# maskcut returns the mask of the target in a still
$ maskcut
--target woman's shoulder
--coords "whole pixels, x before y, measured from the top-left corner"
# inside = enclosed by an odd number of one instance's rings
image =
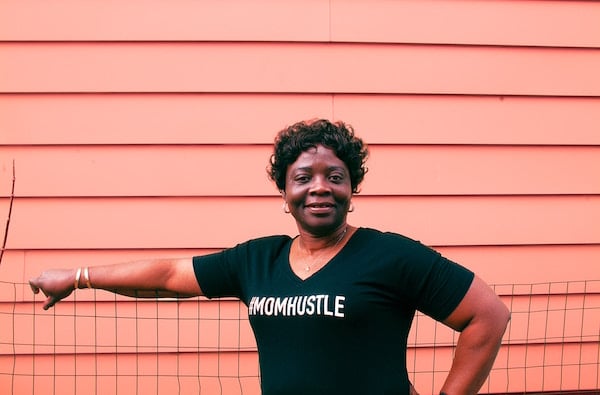
[[[221,254],[224,258],[234,262],[242,262],[258,260],[269,260],[281,253],[289,244],[291,240],[291,237],[287,235],[273,235],[271,236],[264,236],[251,239],[241,242],[231,247],[226,248],[218,253],[216,254]]]
[[[417,240],[402,234],[390,231],[383,231],[371,228],[359,228],[357,232],[358,236],[356,241],[358,246],[372,252],[378,251],[388,256],[416,258],[421,258],[432,254],[437,255],[438,253],[430,247]]]
[[[278,245],[285,244],[291,241],[293,239],[289,235],[285,235],[275,235],[263,236],[251,239],[245,243],[250,244],[256,246],[266,246],[273,245],[277,246]]]
[[[253,253],[261,253],[273,251],[279,251],[291,242],[292,238],[288,235],[270,235],[268,236],[264,236],[251,239],[241,243],[234,247],[234,249],[242,250],[246,250]]]
[[[393,243],[397,243],[410,245],[412,244],[417,245],[421,245],[421,242],[399,233],[388,231],[384,231],[372,228],[366,227],[360,227],[357,231],[359,238],[365,241],[370,242]]]

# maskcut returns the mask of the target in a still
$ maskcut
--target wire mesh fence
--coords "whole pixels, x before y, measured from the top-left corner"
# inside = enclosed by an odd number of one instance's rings
[[[260,394],[260,380],[256,348],[245,306],[236,300],[227,299],[212,301],[203,298],[181,299],[139,299],[122,297],[102,291],[78,292],[48,311],[41,310],[41,296],[32,296],[28,284],[0,282],[0,394],[74,394],[79,392],[109,394]],[[511,310],[512,317],[496,361],[481,393],[597,393],[600,386],[600,281],[580,281],[527,284],[495,285],[496,291]],[[437,393],[451,364],[458,334],[419,312],[415,318],[408,342],[407,364],[411,380],[422,394]]]

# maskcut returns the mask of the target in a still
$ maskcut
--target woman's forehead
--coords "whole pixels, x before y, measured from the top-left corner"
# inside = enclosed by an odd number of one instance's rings
[[[336,154],[332,149],[319,145],[319,146],[311,148],[302,152],[295,161],[288,168],[288,170],[313,169],[316,167],[321,167],[328,170],[337,169],[342,169],[347,170],[347,166]]]
[[[336,161],[342,162],[341,160],[332,149],[319,144],[315,146],[302,151],[294,163],[301,162],[312,162],[318,160],[328,160],[338,162]]]

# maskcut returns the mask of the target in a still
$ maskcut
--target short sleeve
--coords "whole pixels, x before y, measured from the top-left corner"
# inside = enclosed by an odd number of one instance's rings
[[[257,276],[270,270],[273,263],[281,252],[284,245],[291,240],[289,236],[282,235],[278,236],[271,236],[250,240],[219,252],[203,256],[197,256],[193,258],[193,266],[197,281],[204,295],[210,298],[221,297],[236,297],[246,302],[245,296],[249,286],[256,282]]]
[[[426,262],[416,304],[418,310],[428,315],[437,320],[444,320],[453,312],[460,303],[466,294],[474,278],[474,273],[466,268],[444,257],[436,251],[424,246],[422,247],[428,250],[425,254],[426,258]]]
[[[204,295],[210,298],[219,297],[241,297],[241,289],[239,279],[239,255],[236,260],[238,254],[236,250],[239,246],[208,255],[193,257],[193,262],[194,272],[199,285]]]

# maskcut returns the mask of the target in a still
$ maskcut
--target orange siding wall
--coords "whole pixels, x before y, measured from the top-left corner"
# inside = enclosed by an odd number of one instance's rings
[[[21,283],[48,267],[75,267],[148,257],[201,254],[227,247],[245,239],[273,233],[296,233],[292,219],[281,212],[281,198],[264,173],[274,133],[296,120],[319,117],[348,121],[371,146],[370,171],[349,220],[353,224],[400,232],[429,244],[475,271],[491,284],[522,284],[600,279],[600,3],[585,1],[473,1],[273,0],[153,1],[135,2],[7,0],[0,2],[0,220],[3,224],[10,200],[13,160],[16,168],[16,188],[6,252],[0,270],[0,281]],[[118,354],[125,387],[142,371],[170,371],[178,348],[165,343],[160,358],[130,349],[89,350],[76,358],[79,372],[86,372],[75,385],[88,385],[93,373]],[[556,382],[556,375],[494,377],[484,389],[490,392],[599,388],[598,365],[595,371],[578,371],[579,383]],[[137,302],[81,291],[77,307],[69,301],[58,306],[55,314],[94,313],[106,303],[119,309],[160,310],[169,317],[184,312],[187,304]],[[582,293],[580,288],[498,287],[507,302],[545,307]],[[543,353],[598,355],[598,338],[580,337],[580,341],[565,346],[558,339],[543,346]],[[230,357],[243,368],[242,377],[257,374],[252,337],[244,325],[242,346],[250,351]],[[18,300],[17,308],[31,312],[32,295],[24,287],[0,291],[0,303]],[[498,362],[509,371],[526,345],[507,338]],[[71,364],[73,350],[67,347],[37,350],[55,363]],[[218,302],[225,315],[239,313],[237,303],[202,301],[202,318]],[[413,350],[424,355],[432,351],[426,322]],[[208,345],[199,345],[204,359],[226,366],[227,352],[215,356]],[[442,378],[428,373],[414,379],[425,388],[439,388]],[[72,320],[55,317],[59,333],[72,327]],[[600,289],[586,290],[593,305],[600,306]],[[96,383],[99,393],[112,393],[119,385]],[[513,316],[512,330],[517,333],[528,324]],[[213,329],[204,329],[198,338],[211,342]],[[11,387],[11,378],[1,377],[0,392]],[[139,390],[158,391],[149,383],[138,381]],[[0,357],[7,362],[14,349],[4,347]],[[599,321],[597,308],[590,323],[592,334]],[[35,384],[60,386],[62,382],[40,380]],[[186,366],[185,352],[175,359],[177,365]],[[158,388],[168,394],[175,379]],[[12,331],[38,332],[27,325]],[[508,343],[513,342],[512,360],[506,353]],[[224,393],[236,393],[240,388],[226,388]]]

